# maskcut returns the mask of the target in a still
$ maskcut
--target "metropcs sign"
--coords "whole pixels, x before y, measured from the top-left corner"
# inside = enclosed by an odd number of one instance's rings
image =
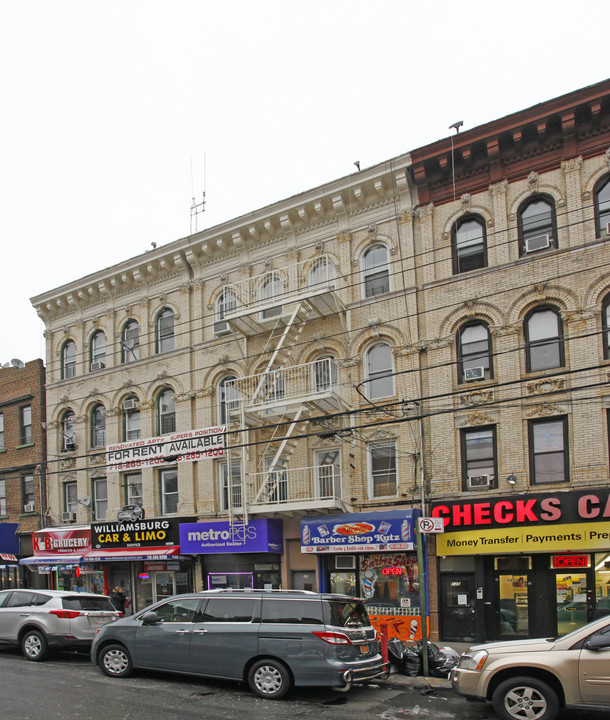
[[[108,472],[118,472],[146,467],[152,467],[177,462],[193,462],[201,459],[216,458],[224,456],[225,434],[225,426],[197,429],[169,435],[132,441],[106,446],[106,463]]]

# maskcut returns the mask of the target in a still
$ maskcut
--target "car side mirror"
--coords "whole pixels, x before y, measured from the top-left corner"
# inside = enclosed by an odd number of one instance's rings
[[[156,612],[152,611],[151,611],[147,613],[142,617],[142,624],[145,625],[151,625],[155,624],[159,621],[158,620]]]
[[[610,647],[610,635],[593,635],[586,640],[584,647],[591,650],[597,650],[606,648]]]

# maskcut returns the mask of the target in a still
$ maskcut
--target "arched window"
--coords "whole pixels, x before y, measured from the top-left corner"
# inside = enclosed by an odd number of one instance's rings
[[[91,447],[101,447],[106,445],[106,420],[104,407],[100,404],[98,404],[92,409],[90,417],[90,435]]]
[[[554,199],[548,196],[536,195],[523,203],[520,207],[518,213],[519,245],[521,255],[552,247],[557,248],[557,236],[555,206]]]
[[[96,371],[105,368],[106,362],[106,334],[102,331],[96,331],[91,339],[90,348],[90,355],[91,363],[90,367],[91,371]]]
[[[61,378],[65,380],[76,376],[76,345],[74,341],[69,340],[62,346],[61,359]]]
[[[394,385],[394,375],[393,358],[390,346],[385,343],[381,343],[372,346],[367,351],[365,355],[365,394],[370,399],[393,396],[395,392]]]
[[[606,175],[597,182],[594,191],[594,203],[597,233],[597,237],[601,238],[610,236],[610,175]]]
[[[386,246],[382,245],[374,245],[365,251],[362,258],[362,263],[364,294],[365,298],[372,297],[389,292],[390,288],[388,250]]]
[[[140,347],[139,340],[140,328],[138,322],[135,320],[129,320],[124,326],[123,328],[121,344],[122,352],[121,354],[123,363],[133,362],[134,361],[139,360],[140,356],[139,347]]]
[[[157,331],[157,353],[162,353],[170,351],[174,349],[174,314],[172,310],[167,307],[158,314],[156,327]]]
[[[62,451],[72,451],[76,449],[76,418],[74,412],[68,410],[63,416],[60,424],[61,430],[61,445]]]
[[[141,418],[140,411],[137,406],[138,399],[135,395],[131,395],[122,401],[123,420],[123,435],[124,441],[136,440],[141,438]]]
[[[225,315],[236,310],[237,306],[237,294],[230,288],[225,288],[216,300],[215,309],[214,334],[222,334],[228,332],[230,329],[227,322],[225,320]]]
[[[461,218],[453,224],[452,233],[453,273],[458,274],[487,266],[486,226],[484,219],[478,216],[470,215]]]
[[[602,324],[603,346],[604,359],[610,359],[610,295],[607,295],[603,302],[602,309]]]
[[[176,412],[174,396],[174,391],[169,388],[160,393],[157,406],[158,422],[158,431],[160,435],[170,434],[176,431]]]
[[[487,325],[481,322],[465,324],[458,332],[458,382],[489,379],[493,378],[492,349],[491,337]]]
[[[559,313],[553,307],[537,308],[529,313],[525,321],[526,364],[528,373],[564,366],[563,328]]]
[[[322,256],[314,261],[308,271],[308,286],[313,287],[317,285],[324,285],[335,279],[335,269],[333,264],[329,262],[327,256]]]
[[[277,316],[281,314],[282,310],[282,306],[279,301],[284,293],[284,288],[283,283],[280,277],[274,273],[268,273],[261,281],[258,291],[259,300],[264,303],[273,303],[272,307],[267,308],[261,312],[263,319]]]
[[[238,409],[239,403],[239,394],[233,382],[236,379],[235,376],[227,376],[220,381],[218,389],[218,410],[219,424],[223,425],[227,424],[228,414]]]

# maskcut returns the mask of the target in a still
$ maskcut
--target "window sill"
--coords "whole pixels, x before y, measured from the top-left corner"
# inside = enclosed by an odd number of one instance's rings
[[[35,517],[39,514],[35,511],[34,511],[30,513],[21,513],[17,516],[20,518]]]
[[[17,450],[27,448],[35,447],[35,443],[34,442],[31,442],[27,443],[21,444],[17,446],[16,447]]]
[[[0,454],[3,453],[7,452],[7,448],[3,447],[1,448],[0,449]]]

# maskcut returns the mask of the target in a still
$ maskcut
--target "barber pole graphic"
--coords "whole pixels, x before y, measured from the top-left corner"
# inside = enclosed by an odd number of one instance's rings
[[[303,529],[303,543],[308,546],[311,540],[310,530],[309,526],[305,525]]]

